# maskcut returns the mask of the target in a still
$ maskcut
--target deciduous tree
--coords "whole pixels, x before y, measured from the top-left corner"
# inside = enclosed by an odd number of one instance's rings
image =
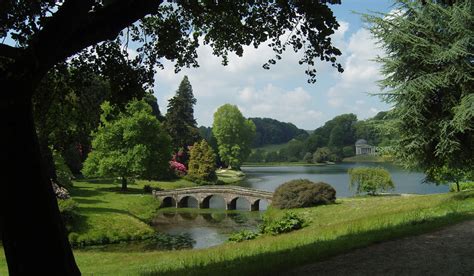
[[[217,140],[219,152],[219,154],[223,162],[230,167],[239,168],[243,161],[247,158],[250,153],[250,147],[255,135],[255,126],[253,122],[244,118],[237,106],[226,104],[218,108],[218,109],[214,114],[214,119],[212,131]]]
[[[176,1],[172,3],[158,0],[116,0],[100,1],[90,0],[36,1],[22,0],[18,1],[6,0],[0,3],[0,84],[2,88],[0,110],[0,117],[4,126],[1,144],[9,147],[2,155],[2,175],[10,185],[2,185],[0,196],[0,229],[10,274],[39,274],[52,275],[79,274],[61,221],[57,204],[47,175],[42,169],[40,150],[33,122],[31,99],[44,75],[57,64],[78,53],[83,53],[85,58],[102,58],[98,53],[104,41],[114,41],[119,38],[118,44],[127,46],[130,40],[139,46],[133,62],[147,70],[142,76],[152,83],[155,68],[160,67],[164,59],[175,61],[177,71],[184,66],[198,66],[196,50],[201,43],[210,44],[214,54],[223,58],[223,63],[227,64],[229,51],[241,56],[245,45],[252,45],[256,47],[265,42],[275,51],[275,58],[263,66],[267,68],[281,58],[282,51],[289,49],[303,52],[301,64],[309,65],[307,72],[311,82],[315,80],[315,62],[324,59],[342,72],[341,66],[335,59],[341,52],[332,45],[330,36],[339,25],[326,3],[340,3],[340,0],[317,1]],[[40,255],[45,256],[46,261],[37,259]]]
[[[93,149],[84,163],[83,173],[87,176],[94,177],[120,177],[122,180],[122,190],[126,190],[128,179],[138,177],[148,179],[155,179],[166,176],[169,172],[169,167],[168,163],[171,158],[171,153],[170,138],[161,125],[152,113],[152,109],[144,100],[140,101],[135,100],[129,103],[126,107],[124,112],[121,112],[116,115],[113,107],[106,101],[102,106],[101,124],[93,136],[92,147]]]

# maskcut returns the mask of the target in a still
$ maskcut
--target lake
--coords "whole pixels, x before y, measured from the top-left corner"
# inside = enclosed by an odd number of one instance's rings
[[[392,164],[386,163],[343,163],[334,165],[320,166],[289,166],[267,167],[241,167],[247,177],[237,185],[269,191],[274,191],[279,185],[290,180],[303,178],[316,182],[322,181],[328,183],[336,189],[338,198],[355,195],[349,188],[349,177],[347,173],[349,168],[364,166],[374,167],[378,166],[386,168],[390,173],[395,185],[394,193],[404,193],[427,194],[448,192],[448,187],[443,185],[439,186],[429,183],[422,183],[425,175],[419,172],[410,172]],[[223,210],[206,213],[199,213],[191,212],[187,213],[183,210],[170,212],[170,208],[158,214],[153,223],[157,231],[175,235],[184,234],[190,235],[195,241],[194,248],[203,248],[217,245],[226,241],[230,233],[244,229],[255,230],[261,220],[261,212],[224,212],[225,204],[222,198],[212,197],[209,207]],[[243,201],[237,201],[237,208],[243,210],[249,210],[248,202]],[[197,202],[189,201],[189,206],[197,207]],[[260,210],[267,209],[263,201]]]
[[[349,176],[347,173],[348,169],[361,166],[370,167],[383,167],[389,171],[395,184],[395,188],[394,193],[404,193],[425,194],[442,193],[450,191],[447,185],[442,185],[437,186],[432,183],[422,183],[425,175],[419,172],[411,172],[390,163],[342,163],[340,164],[321,166],[289,166],[267,167],[242,167],[242,171],[247,175],[246,179],[237,185],[269,191],[273,191],[280,185],[285,182],[295,179],[308,179],[315,182],[326,182],[335,188],[337,193],[336,197],[346,197],[353,196],[355,193],[349,190]]]

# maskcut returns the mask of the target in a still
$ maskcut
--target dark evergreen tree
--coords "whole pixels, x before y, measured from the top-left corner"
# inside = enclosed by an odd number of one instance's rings
[[[473,171],[474,163],[474,65],[473,51],[474,23],[473,2],[464,0],[454,1],[405,1],[397,0],[397,14],[365,16],[372,25],[371,30],[388,54],[377,59],[382,65],[382,73],[386,76],[380,83],[385,90],[383,96],[385,101],[393,105],[392,113],[395,119],[395,128],[399,136],[395,144],[395,156],[406,166],[423,170],[431,180],[443,183],[459,180],[465,177],[460,173],[452,173],[460,171],[468,174]]]
[[[152,108],[152,113],[156,118],[159,122],[163,122],[165,118],[161,113],[159,107],[157,100],[157,99],[153,94],[151,91],[150,93],[146,93],[143,98]]]
[[[199,140],[200,136],[196,121],[194,118],[194,105],[197,104],[193,94],[192,87],[186,75],[181,82],[175,96],[169,100],[168,108],[165,120],[165,127],[172,138],[173,147],[175,151],[182,150],[186,153],[187,151],[187,147],[192,145]]]

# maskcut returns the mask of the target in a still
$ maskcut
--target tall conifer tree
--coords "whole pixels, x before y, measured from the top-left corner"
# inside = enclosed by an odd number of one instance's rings
[[[173,147],[175,151],[183,150],[187,153],[187,147],[194,144],[195,142],[199,140],[199,134],[196,121],[194,118],[194,105],[197,104],[193,94],[192,87],[186,75],[181,82],[175,96],[169,100],[165,123],[166,129],[172,138]]]

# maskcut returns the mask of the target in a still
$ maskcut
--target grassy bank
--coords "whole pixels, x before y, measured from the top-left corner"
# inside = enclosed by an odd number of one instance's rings
[[[259,163],[251,162],[247,162],[243,164],[243,166],[252,167],[267,167],[290,166],[322,166],[327,165],[329,164],[323,163],[317,163],[297,162],[257,162]]]
[[[338,200],[337,204],[294,210],[311,223],[307,228],[290,233],[277,236],[265,236],[252,241],[235,244],[231,243],[208,249],[165,252],[102,252],[75,250],[75,255],[83,274],[135,274],[153,275],[158,274],[181,275],[198,274],[202,275],[227,274],[257,274],[262,272],[273,273],[320,259],[355,248],[390,239],[417,234],[474,217],[474,192],[464,192],[462,193],[415,196],[358,198]],[[6,270],[5,262],[0,256],[0,274]],[[279,216],[283,212],[279,210],[270,210],[268,215]]]
[[[382,162],[391,162],[394,160],[390,157],[385,156],[369,155],[356,155],[358,156],[347,157],[342,160],[344,162],[373,162],[377,163]]]
[[[234,170],[230,169],[217,169],[216,172],[218,179],[226,184],[231,184],[236,183],[244,179],[245,178],[245,174],[241,171]]]
[[[73,230],[69,237],[72,243],[78,245],[86,245],[108,243],[114,243],[122,241],[145,239],[155,232],[148,224],[156,212],[159,207],[159,202],[153,198],[151,194],[145,194],[143,188],[145,184],[164,189],[169,189],[193,186],[194,184],[188,181],[182,179],[170,182],[148,181],[137,181],[133,184],[131,184],[126,192],[121,191],[119,185],[112,180],[82,181],[74,183],[74,187],[70,191],[71,195],[78,205],[77,210],[79,216],[74,225]]]

